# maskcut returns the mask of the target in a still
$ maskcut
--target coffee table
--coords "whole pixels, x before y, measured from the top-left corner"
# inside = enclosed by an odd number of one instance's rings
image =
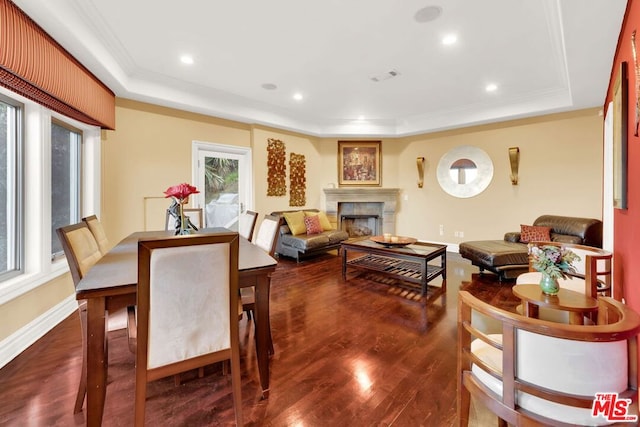
[[[370,237],[355,239],[350,239],[341,243],[342,255],[342,277],[346,280],[347,267],[378,272],[411,283],[419,284],[422,296],[426,296],[429,282],[440,275],[443,279],[441,291],[446,291],[446,245],[424,242],[417,242],[401,247],[389,247],[372,241]],[[364,253],[364,255],[351,259],[346,256],[349,251]],[[439,264],[429,264],[429,261],[435,260],[439,257]]]

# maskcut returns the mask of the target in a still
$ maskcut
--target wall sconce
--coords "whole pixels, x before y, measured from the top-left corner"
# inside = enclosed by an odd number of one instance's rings
[[[424,166],[425,158],[423,157],[417,157],[418,180],[417,185],[418,183],[418,188],[423,188],[424,180]]]
[[[509,147],[509,155],[511,170],[511,174],[510,176],[512,185],[518,185],[518,173],[520,156],[519,147]]]

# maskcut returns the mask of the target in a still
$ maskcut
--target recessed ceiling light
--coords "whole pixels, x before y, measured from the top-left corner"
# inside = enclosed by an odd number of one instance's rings
[[[262,88],[266,90],[273,90],[277,89],[277,85],[276,85],[272,83],[265,83],[261,85]]]
[[[424,23],[432,21],[438,18],[442,13],[442,8],[438,6],[429,6],[422,8],[417,11],[414,16],[414,20],[420,23]]]
[[[293,95],[293,99],[297,101],[301,101],[303,99],[303,95],[300,93],[296,93]]]
[[[457,36],[454,34],[448,34],[442,38],[442,44],[447,45],[451,45],[457,42]]]
[[[497,90],[498,86],[495,84],[491,83],[486,86],[485,89],[488,92],[495,92]]]
[[[194,62],[194,60],[192,56],[188,55],[183,55],[180,57],[180,61],[184,64],[188,65],[192,65]]]

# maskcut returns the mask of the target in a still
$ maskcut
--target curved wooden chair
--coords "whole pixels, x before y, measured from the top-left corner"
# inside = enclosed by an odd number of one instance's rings
[[[529,318],[496,308],[476,298],[466,291],[460,291],[458,299],[458,413],[460,426],[468,426],[471,397],[498,416],[499,425],[536,426],[602,425],[607,423],[603,413],[594,418],[592,414],[596,393],[617,393],[619,399],[637,400],[637,335],[640,330],[640,316],[625,305],[609,297],[600,297],[597,325],[569,325]],[[501,325],[501,334],[490,334],[479,328],[476,318],[484,317]]]
[[[614,292],[612,282],[612,253],[602,249],[588,246],[555,242],[529,242],[528,247],[549,245],[569,248],[581,258],[574,263],[576,273],[569,273],[567,279],[558,279],[561,288],[579,292],[593,298],[600,296],[614,297],[618,301],[622,300],[622,291]],[[519,275],[516,280],[516,284],[539,284],[541,277],[541,273],[536,271],[532,266],[532,261],[530,256],[529,268],[530,272]],[[567,313],[542,307],[539,311],[539,318],[567,323],[568,319]],[[522,313],[520,306],[517,310]]]
[[[137,295],[138,317],[138,341],[136,357],[135,426],[143,426],[145,418],[146,392],[148,382],[221,361],[231,360],[231,382],[236,421],[237,426],[242,426],[242,410],[238,324],[238,265],[239,235],[233,231],[213,234],[182,236],[178,238],[144,239],[138,242],[138,284]]]
[[[247,210],[239,215],[238,226],[238,231],[241,236],[250,241],[252,240],[253,235],[257,221],[258,213],[250,210]]]

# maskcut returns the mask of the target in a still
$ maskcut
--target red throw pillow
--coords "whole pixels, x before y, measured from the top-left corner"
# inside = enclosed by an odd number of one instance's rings
[[[521,225],[521,232],[520,241],[523,243],[528,243],[534,241],[551,241],[550,232],[552,227],[538,226]]]
[[[313,234],[318,234],[323,232],[323,229],[320,223],[320,219],[317,215],[315,216],[306,216],[304,217],[304,221],[306,228],[307,233],[308,235]]]

